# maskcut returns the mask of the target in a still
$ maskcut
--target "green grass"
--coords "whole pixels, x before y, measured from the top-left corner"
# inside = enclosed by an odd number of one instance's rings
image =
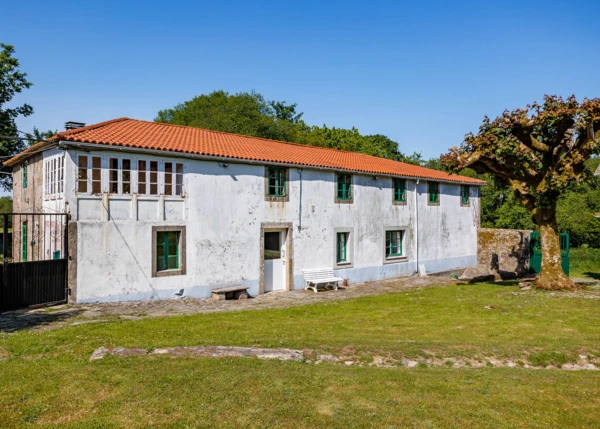
[[[586,248],[572,248],[570,251],[570,276],[573,277],[590,278],[600,280],[600,249]]]
[[[600,372],[485,368],[425,367],[389,369],[328,364],[318,365],[249,359],[189,359],[152,356],[87,361],[92,351],[103,344],[151,348],[168,346],[212,344],[293,348],[355,353],[366,366],[374,355],[463,357],[468,356],[501,356],[534,360],[540,364],[563,365],[579,353],[600,356],[600,331],[595,323],[600,307],[600,299],[567,298],[536,291],[520,292],[517,286],[467,285],[431,289],[279,309],[248,311],[78,325],[47,332],[24,331],[0,335],[0,346],[9,356],[0,363],[0,427],[32,425],[78,427],[139,427],[170,425],[181,427],[409,427],[421,428],[452,427],[595,427],[600,418]]]

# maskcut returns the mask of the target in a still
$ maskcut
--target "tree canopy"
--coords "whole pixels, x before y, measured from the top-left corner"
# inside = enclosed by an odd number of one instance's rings
[[[288,104],[284,101],[269,101],[256,92],[242,92],[235,94],[230,94],[224,91],[216,91],[195,97],[191,100],[181,103],[172,108],[159,111],[154,121],[183,125],[297,143],[357,152],[397,160],[404,160],[404,156],[400,151],[397,143],[386,136],[378,134],[372,135],[363,135],[355,128],[347,129],[334,127],[309,125],[302,119],[303,113],[297,111],[297,104]]]
[[[573,95],[565,100],[557,96],[545,96],[543,104],[534,103],[523,109],[507,111],[492,121],[486,116],[477,134],[468,133],[460,148],[454,147],[442,157],[442,163],[449,172],[457,172],[469,167],[479,174],[487,173],[508,183],[515,198],[522,202],[532,216],[533,222],[539,227],[542,239],[542,269],[536,281],[537,287],[549,289],[573,288],[573,284],[562,271],[556,212],[557,204],[560,195],[580,184],[593,184],[593,177],[585,162],[600,151],[600,99],[585,99],[579,103]]]
[[[6,105],[14,98],[15,95],[32,86],[32,83],[27,80],[27,74],[20,71],[19,61],[13,55],[15,51],[13,46],[0,43],[0,135],[5,136],[17,136],[18,132],[15,121],[20,116],[28,116],[33,113],[33,109],[29,104],[24,104],[10,108]],[[0,160],[4,160],[20,152],[26,148],[28,144],[24,141],[13,139],[0,139]],[[12,189],[12,174],[0,174],[0,186],[8,191]],[[1,166],[0,172],[11,173],[13,169]]]

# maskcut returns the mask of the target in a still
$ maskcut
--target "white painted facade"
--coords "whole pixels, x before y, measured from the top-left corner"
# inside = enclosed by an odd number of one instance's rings
[[[353,203],[335,203],[336,171],[288,166],[288,202],[270,202],[265,197],[265,165],[169,157],[116,150],[84,150],[71,146],[45,152],[43,157],[64,156],[64,190],[62,194],[44,198],[44,210],[67,210],[77,224],[76,270],[76,302],[80,303],[189,297],[209,297],[213,288],[240,285],[249,286],[250,295],[259,294],[262,262],[261,224],[267,229],[274,224],[292,224],[289,255],[278,263],[285,276],[285,265],[291,263],[293,267],[289,288],[304,289],[303,269],[334,267],[337,276],[348,279],[351,284],[414,275],[418,264],[423,264],[429,273],[476,265],[479,206],[478,187],[470,185],[470,206],[461,206],[460,183],[439,183],[440,205],[428,205],[427,181],[408,178],[406,205],[393,205],[392,177],[353,173]],[[185,274],[153,278],[153,228],[157,226],[185,226]],[[183,163],[183,192],[181,196],[139,196],[135,167],[140,160]],[[102,157],[102,193],[97,195],[77,193],[77,164],[79,155]],[[109,157],[126,158],[132,160],[131,195],[109,195]],[[385,230],[403,230],[402,258],[385,259]],[[336,233],[340,231],[348,231],[349,264],[343,266],[336,263]],[[159,189],[164,189],[164,172],[159,172]],[[265,290],[269,290],[269,273],[264,278]],[[272,262],[267,260],[263,263],[267,271]],[[270,289],[281,289],[282,285],[271,285]]]

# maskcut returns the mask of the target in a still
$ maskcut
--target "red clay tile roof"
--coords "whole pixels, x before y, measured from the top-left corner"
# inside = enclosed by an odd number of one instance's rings
[[[49,139],[54,142],[63,141],[101,144],[115,146],[156,150],[243,160],[260,161],[326,168],[336,170],[346,170],[376,174],[393,175],[474,184],[486,184],[478,179],[449,174],[439,171],[363,154],[252,137],[198,128],[137,120],[126,118],[120,118],[84,127],[62,132]],[[36,145],[6,163],[13,166],[20,157],[27,156],[27,152],[33,150]]]

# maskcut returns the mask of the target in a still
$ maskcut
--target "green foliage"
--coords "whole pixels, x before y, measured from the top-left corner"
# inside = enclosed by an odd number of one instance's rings
[[[570,252],[570,277],[588,278],[600,280],[600,249],[582,247],[580,248],[573,248]]]
[[[24,104],[14,107],[7,106],[16,94],[32,86],[32,83],[26,79],[27,74],[20,71],[18,60],[12,56],[15,51],[13,46],[0,43],[0,135],[9,136],[17,136],[18,132],[15,121],[20,116],[29,116],[33,113],[33,109],[29,104]],[[0,159],[4,160],[22,151],[27,147],[27,143],[20,140],[8,139],[0,140]],[[0,174],[0,186],[8,191],[12,189],[12,174]],[[8,173],[12,173],[12,168],[0,166],[0,172]]]
[[[297,104],[288,104],[284,101],[268,101],[261,95],[255,92],[231,94],[221,90],[205,95],[201,95],[177,105],[173,108],[159,111],[155,121],[165,123],[177,124],[264,138],[363,153],[370,155],[399,160],[403,157],[398,148],[398,144],[384,135],[361,135],[357,128],[348,129],[324,126],[310,126],[301,119],[303,113],[296,110]]]

